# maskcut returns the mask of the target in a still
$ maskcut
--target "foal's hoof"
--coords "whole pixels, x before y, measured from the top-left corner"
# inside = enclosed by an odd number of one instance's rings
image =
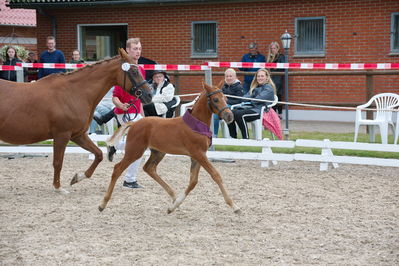
[[[103,207],[99,206],[98,208],[101,213],[104,209]]]
[[[85,178],[87,178],[84,174],[80,174],[76,173],[72,179],[70,183],[71,186],[76,183],[77,183]]]
[[[54,191],[58,193],[63,194],[65,195],[70,193],[70,192],[60,187],[61,188],[54,188]]]

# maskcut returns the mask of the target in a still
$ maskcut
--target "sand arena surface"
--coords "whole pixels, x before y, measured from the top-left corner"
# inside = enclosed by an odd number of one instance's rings
[[[260,167],[260,162],[240,161],[233,163],[213,163],[221,173],[229,194],[244,213],[237,215],[226,205],[218,188],[205,171],[201,169],[198,185],[178,209],[170,215],[165,214],[170,201],[165,191],[147,175],[141,172],[138,179],[145,188],[133,190],[122,188],[122,177],[118,182],[108,206],[101,214],[98,207],[110,179],[113,163],[102,161],[91,180],[85,180],[69,188],[69,182],[76,171],[84,171],[90,162],[85,155],[74,155],[66,154],[61,180],[64,187],[72,192],[67,195],[55,193],[52,188],[52,157],[38,158],[0,159],[0,215],[1,219],[0,248],[0,265],[290,265],[294,264],[305,265],[399,265],[399,214],[398,210],[399,194],[398,169],[341,164],[339,169],[320,172],[318,164],[299,162],[282,162],[268,169]],[[182,157],[167,157],[160,165],[159,174],[179,192],[188,185],[189,159]]]

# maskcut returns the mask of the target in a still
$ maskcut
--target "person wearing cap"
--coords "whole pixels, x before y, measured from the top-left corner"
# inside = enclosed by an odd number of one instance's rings
[[[256,42],[251,42],[248,47],[249,51],[249,53],[244,54],[244,55],[241,60],[241,62],[253,62],[251,63],[260,62],[266,62],[266,60],[265,56],[258,51],[258,47]],[[244,81],[243,85],[245,95],[249,91],[253,76],[254,75],[250,74],[244,76]],[[256,72],[259,68],[239,68],[240,71],[252,72]]]
[[[30,82],[34,80],[36,81],[38,78],[38,71],[40,71],[36,68],[27,68],[27,74],[28,72],[27,81]],[[36,61],[36,56],[34,52],[32,51],[31,50],[28,54],[28,59],[27,57],[26,63],[38,63],[37,59]]]
[[[166,72],[158,70],[153,71],[152,79],[153,81],[151,85],[153,92],[152,102],[143,106],[145,116],[159,116],[161,117],[169,111],[172,105],[176,103],[174,96],[175,89],[172,83],[170,83],[168,78]]]

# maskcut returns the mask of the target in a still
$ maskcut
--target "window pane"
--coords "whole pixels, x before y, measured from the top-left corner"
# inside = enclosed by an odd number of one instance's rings
[[[305,20],[297,19],[297,45],[296,47],[298,52],[307,52],[311,53],[320,52],[324,52],[324,19],[303,19]]]
[[[393,30],[392,28],[393,36],[393,46],[392,48],[396,50],[397,49],[399,49],[399,15],[396,15],[392,18],[394,19],[393,24]]]
[[[106,57],[112,57],[118,54],[118,48],[125,47],[126,42],[127,38],[127,25],[114,25],[110,26],[104,25],[98,26],[83,26],[79,29],[81,29],[82,42],[81,46],[83,59],[87,61],[97,61],[105,58]]]
[[[193,26],[193,50],[194,54],[216,54],[216,23],[194,23]]]

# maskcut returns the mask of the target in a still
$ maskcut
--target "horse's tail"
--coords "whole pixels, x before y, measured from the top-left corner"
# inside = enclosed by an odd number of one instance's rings
[[[128,122],[124,124],[116,131],[114,133],[110,138],[106,140],[106,144],[109,146],[115,146],[115,143],[118,143],[123,136],[124,136],[126,131],[132,126],[134,122],[132,121],[133,122]]]

